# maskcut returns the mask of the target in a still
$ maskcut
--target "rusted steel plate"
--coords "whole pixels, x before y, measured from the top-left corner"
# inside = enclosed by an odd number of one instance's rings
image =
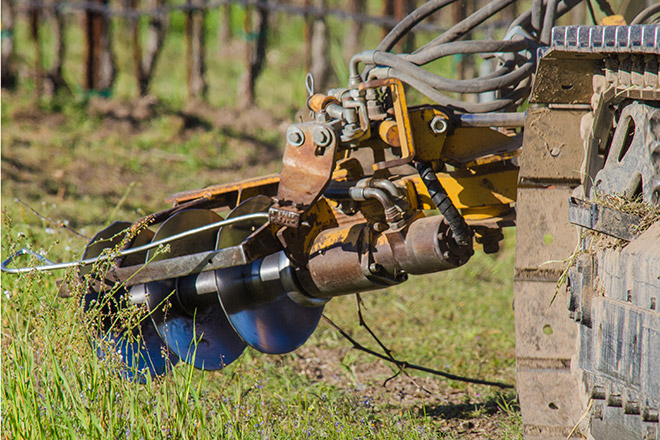
[[[313,139],[313,130],[320,125],[316,123],[305,123],[296,125],[304,135],[303,145],[297,146],[287,143],[284,155],[280,182],[276,198],[281,201],[289,201],[306,206],[311,206],[322,192],[332,176],[335,160],[336,142],[334,132],[331,128],[326,131],[333,136],[333,142],[321,150],[317,148]]]
[[[169,196],[165,201],[169,203],[180,204],[193,200],[201,198],[206,198],[210,201],[214,201],[219,206],[228,206],[232,207],[244,200],[251,197],[262,194],[273,197],[276,194],[280,179],[279,174],[273,174],[262,177],[226,184],[215,185],[200,189],[180,192]]]
[[[576,324],[568,317],[568,294],[564,288],[558,291],[555,282],[541,281],[514,281],[514,306],[517,317],[515,329],[516,335],[516,357],[543,359],[565,359],[569,361],[575,350]]]
[[[247,264],[247,260],[242,246],[235,246],[217,250],[204,252],[157,261],[149,263],[110,269],[106,275],[107,279],[117,282],[123,282],[129,286],[160,280],[180,277],[194,273]]]
[[[547,108],[532,108],[527,111],[525,126],[524,143],[520,171],[520,183],[525,184],[539,180],[548,181],[573,182],[579,184],[581,177],[580,169],[584,158],[584,146],[580,134],[580,123],[585,111],[567,111],[551,110]]]
[[[530,369],[519,365],[517,374],[518,392],[522,418],[525,423],[523,427],[525,440],[566,440],[572,428],[576,424],[583,413],[583,409],[579,403],[578,392],[578,386],[569,369],[554,369],[550,368]]]
[[[519,216],[517,220],[517,228],[515,264],[517,276],[532,271],[536,273],[533,277],[545,274],[551,279],[556,280],[558,276],[565,268],[565,260],[574,250],[578,241],[578,231],[568,222],[568,200],[572,193],[573,188],[564,186],[543,188],[521,188],[518,193],[518,200],[516,208],[518,213],[528,213],[528,215]]]

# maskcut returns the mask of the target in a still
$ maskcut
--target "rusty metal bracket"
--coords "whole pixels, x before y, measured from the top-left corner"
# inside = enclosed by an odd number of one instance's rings
[[[573,224],[618,238],[630,241],[634,239],[639,234],[634,227],[639,225],[641,218],[633,214],[626,213],[609,207],[571,197],[569,200],[569,221]]]
[[[364,254],[360,256],[360,263],[362,271],[365,277],[377,285],[386,286],[391,286],[399,284],[407,280],[409,276],[403,271],[396,273],[389,273],[384,266],[376,261],[375,254],[377,239],[376,234],[372,225],[370,225],[363,229],[358,239],[360,243],[360,248],[363,250]],[[400,232],[390,234],[395,237],[401,237]]]
[[[283,159],[283,165],[275,204],[270,208],[269,213],[271,224],[298,228],[302,217],[318,199],[330,181],[335,164],[337,145],[337,135],[332,125],[315,122],[293,124],[289,129],[287,135],[287,143]]]

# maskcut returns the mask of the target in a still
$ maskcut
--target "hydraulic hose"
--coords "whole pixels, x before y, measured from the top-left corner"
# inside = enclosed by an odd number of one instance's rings
[[[516,1],[517,0],[494,0],[468,17],[452,27],[448,30],[430,42],[418,49],[415,53],[434,46],[456,40],[469,32],[477,26],[493,16],[498,12]]]
[[[513,21],[509,27],[509,29],[519,26],[531,33],[534,32],[532,21],[532,13],[533,9],[529,9],[521,14]],[[558,5],[555,20],[560,18],[568,12],[574,7],[578,4],[584,0],[562,0]],[[541,37],[538,34],[537,37]]]
[[[458,0],[431,0],[413,11],[395,26],[384,38],[378,46],[377,50],[388,52],[398,43],[398,41],[417,25],[434,13],[446,6],[457,1]]]
[[[452,42],[443,44],[426,49],[417,53],[405,56],[405,60],[420,66],[446,56],[458,54],[494,53],[511,52],[518,52],[524,50],[535,49],[539,45],[535,42],[528,39],[519,39],[517,40],[475,40]]]
[[[650,6],[639,13],[630,23],[632,25],[636,25],[645,23],[648,19],[655,15],[660,13],[660,3]]]
[[[429,163],[421,162],[416,162],[415,166],[422,180],[426,187],[433,202],[444,217],[448,224],[453,234],[455,241],[460,245],[467,245],[471,242],[472,232],[462,216],[449,198]]]
[[[549,0],[546,9],[541,36],[540,40],[543,45],[547,45],[550,43],[551,33],[552,28],[556,19],[557,11],[558,0]]]
[[[442,106],[450,108],[457,111],[471,113],[482,113],[500,110],[515,104],[521,99],[527,96],[529,90],[528,87],[521,87],[516,89],[509,94],[500,99],[482,103],[470,103],[454,99],[440,92],[427,84],[415,79],[408,75],[396,71],[392,71],[389,76],[399,79],[414,88],[427,97]]]
[[[408,75],[437,89],[458,93],[479,93],[498,89],[519,83],[523,79],[532,74],[536,66],[534,58],[528,60],[519,68],[511,72],[497,78],[483,79],[455,80],[441,77],[431,73],[409,62],[394,54],[379,52],[374,52],[373,59],[377,64],[391,67],[397,71]]]
[[[541,32],[543,23],[543,11],[544,9],[543,0],[533,0],[531,11],[531,25],[534,35],[539,36]]]

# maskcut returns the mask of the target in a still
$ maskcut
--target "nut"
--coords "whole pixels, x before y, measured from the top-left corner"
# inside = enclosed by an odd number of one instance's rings
[[[442,134],[446,132],[448,127],[448,125],[446,119],[438,116],[437,116],[432,119],[430,123],[430,127],[433,133],[438,134]]]
[[[332,135],[326,127],[320,126],[314,129],[313,135],[313,139],[316,145],[320,147],[326,147],[330,145],[332,141]]]
[[[305,140],[305,136],[302,130],[296,126],[292,126],[288,128],[286,136],[287,142],[291,145],[295,147],[299,147],[303,144]]]

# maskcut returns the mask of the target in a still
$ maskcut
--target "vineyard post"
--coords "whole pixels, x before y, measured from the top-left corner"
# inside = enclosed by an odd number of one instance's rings
[[[233,36],[232,29],[231,19],[232,15],[232,7],[231,3],[227,3],[221,7],[220,18],[220,27],[218,35],[218,50],[221,51],[225,49],[231,41]]]
[[[394,0],[393,15],[396,20],[399,21],[403,20],[407,15],[415,9],[415,0]],[[409,32],[406,37],[407,38],[401,40],[397,46],[404,52],[407,53],[412,51],[414,47],[414,32]],[[464,1],[459,3],[465,4]]]
[[[55,95],[59,90],[63,89],[70,91],[69,87],[64,79],[62,70],[66,53],[66,45],[65,28],[66,18],[60,8],[58,0],[52,0],[51,10],[54,21],[55,54],[55,58],[47,76],[51,94]]]
[[[256,23],[252,19],[253,11],[253,7],[248,7],[245,12],[245,19],[243,25],[243,31],[245,40],[246,70],[241,78],[238,90],[238,105],[242,108],[248,108],[254,105],[255,101],[255,96],[254,89],[256,80],[263,68],[267,41],[266,41],[268,26],[268,10],[266,6],[266,0],[258,0],[255,13]]]
[[[363,23],[359,20],[350,20],[349,26],[344,43],[344,57],[347,61],[360,50],[360,46],[363,27]],[[355,14],[364,14],[366,10],[366,0],[348,0],[347,8],[350,13]]]
[[[318,91],[325,91],[332,73],[332,69],[329,56],[330,49],[329,38],[329,33],[325,17],[319,15],[315,15],[312,28],[311,55],[311,64],[310,71],[314,78],[315,82],[315,86]],[[317,0],[321,10],[327,9],[327,0]]]
[[[306,12],[303,15],[303,21],[304,19],[303,28],[304,51],[305,69],[306,72],[310,72],[312,64],[312,30],[314,19],[309,12],[309,9],[311,5],[311,0],[303,0],[303,6]]]
[[[36,100],[38,103],[43,95],[43,55],[42,46],[40,38],[40,26],[41,10],[40,6],[34,5],[29,6],[30,28],[30,34],[34,44],[34,74],[35,82]]]
[[[385,18],[392,16],[394,11],[394,0],[383,0],[382,16]],[[385,23],[382,26],[381,35],[381,39],[383,38],[392,30],[393,26],[389,24]]]
[[[131,23],[133,38],[133,57],[135,73],[139,94],[142,97],[148,94],[149,85],[153,76],[154,67],[162,48],[167,29],[167,13],[161,9],[164,5],[164,0],[143,0],[147,7],[154,14],[149,16],[148,24],[145,33],[145,48],[142,44],[139,19],[135,17],[132,18]],[[131,8],[137,8],[138,0],[131,0]]]
[[[87,90],[100,92],[103,94],[109,94],[114,81],[115,73],[114,59],[111,51],[111,34],[110,29],[111,25],[109,17],[103,10],[108,4],[108,0],[92,0],[98,5],[98,9],[94,8],[87,8],[85,15],[85,31],[87,44],[86,57],[86,71],[85,86]]]
[[[205,72],[205,46],[204,42],[205,30],[205,20],[206,10],[200,2],[202,0],[187,0],[186,23],[186,41],[187,63],[188,96],[189,100],[205,97],[207,92],[207,84],[204,76]]]
[[[14,26],[15,13],[14,6],[14,0],[2,0],[1,5],[2,36],[1,40],[2,44],[1,75],[1,84],[3,88],[12,88],[16,86],[17,80],[17,74],[15,68],[15,49]]]
[[[131,28],[133,44],[133,54],[134,71],[138,87],[139,95],[144,96],[143,91],[143,82],[142,59],[142,52],[140,36],[139,16],[131,16],[129,20]],[[138,6],[138,0],[130,0],[130,6],[134,11]]]

